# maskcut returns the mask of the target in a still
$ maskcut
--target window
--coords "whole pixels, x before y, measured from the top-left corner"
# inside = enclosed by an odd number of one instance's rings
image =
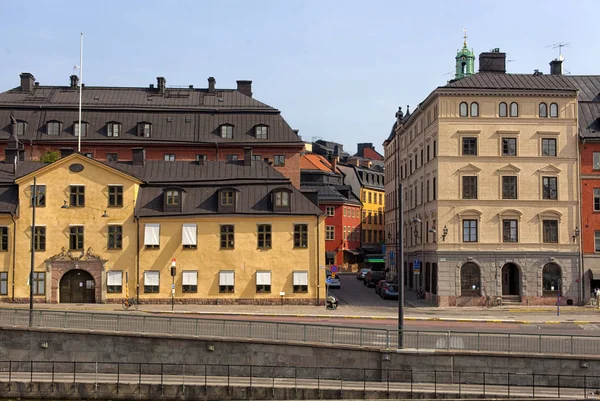
[[[37,226],[35,227],[34,236],[34,247],[35,251],[45,251],[46,249],[46,227],[42,226]]]
[[[51,122],[47,122],[46,128],[47,130],[47,135],[49,135],[58,136],[60,133],[60,122],[56,122],[55,121]]]
[[[285,191],[276,191],[275,194],[275,206],[278,207],[289,207],[289,192]]]
[[[539,117],[547,118],[548,116],[548,111],[547,104],[545,103],[540,103],[539,106]]]
[[[383,204],[382,196],[381,192],[379,195],[378,193],[378,204],[381,205]]]
[[[118,137],[120,136],[120,132],[121,124],[112,122],[107,124],[107,136],[110,137]]]
[[[557,177],[544,177],[542,178],[543,182],[543,199],[557,200]]]
[[[82,134],[82,137],[86,137],[88,134],[88,123],[82,122],[82,126],[81,124],[82,130],[81,129]],[[74,124],[74,136],[78,137],[79,135],[79,124],[80,123],[76,122]]]
[[[476,220],[466,219],[468,220],[463,220],[463,242],[477,242],[478,240],[477,224],[477,220]]]
[[[234,249],[234,225],[220,225],[220,249]]]
[[[558,118],[558,106],[556,103],[552,103],[551,105],[550,103],[550,117],[553,118]]]
[[[272,228],[270,224],[260,224],[257,228],[258,243],[257,245],[259,249],[270,249],[272,246]]]
[[[543,138],[542,141],[542,156],[556,156],[557,154],[556,138]]]
[[[255,154],[253,154],[251,160],[254,161],[261,161],[262,159],[261,155]]]
[[[108,225],[108,249],[122,249],[122,225]]]
[[[257,271],[256,274],[256,292],[259,293],[270,293],[271,291],[271,272],[269,271]]]
[[[0,295],[8,295],[8,272],[0,272]]]
[[[517,139],[515,138],[502,138],[502,155],[505,156],[516,156],[517,154]]]
[[[335,264],[335,252],[326,252],[326,263],[327,265],[331,265]]]
[[[477,176],[463,176],[462,178],[463,182],[463,186],[462,190],[463,194],[462,199],[477,199]]]
[[[594,238],[594,240],[595,248],[594,248],[596,253],[600,252],[600,231],[595,231]]]
[[[478,117],[479,115],[479,108],[478,103],[474,102],[470,104],[470,113],[471,117]]]
[[[45,295],[45,282],[46,274],[43,272],[34,272],[33,275],[33,283],[34,285],[33,290],[33,294],[36,295]]]
[[[123,186],[119,185],[109,185],[108,188],[108,206],[111,207],[122,207],[123,205]]]
[[[8,251],[8,227],[4,226],[0,228],[0,251]]]
[[[600,188],[594,188],[594,211],[600,211]]]
[[[46,186],[44,185],[36,185],[35,191],[36,193],[35,195],[36,201],[35,203],[36,207],[42,207],[46,206]],[[31,204],[33,207],[34,201],[34,194],[33,196],[34,189],[33,184],[32,186],[30,186],[31,200]]]
[[[347,240],[347,226],[343,226],[343,240]]]
[[[234,272],[232,271],[220,271],[219,274],[219,292],[222,293],[233,293],[234,291]]]
[[[198,271],[182,271],[182,293],[196,293],[198,285]]]
[[[176,159],[176,155],[174,154],[164,154],[164,161],[175,161]]]
[[[432,153],[432,157],[435,158],[436,156],[437,147],[436,146],[436,140],[433,141]]]
[[[307,224],[294,224],[294,248],[306,248],[308,245],[308,228]]]
[[[122,271],[107,271],[107,293],[122,293]]]
[[[84,226],[70,226],[70,233],[69,250],[84,250]]]
[[[436,187],[437,179],[438,178],[434,177],[432,183],[433,200],[436,200],[437,192]]]
[[[137,124],[138,133],[138,136],[143,137],[147,137],[147,138],[151,137],[151,131],[152,125],[149,123],[142,122]]]
[[[502,102],[499,105],[499,117],[507,117],[508,115],[508,108],[506,103]]]
[[[87,153],[83,153],[84,156],[89,158],[93,158],[93,154],[88,152]]]
[[[517,176],[502,176],[502,199],[517,199]]]
[[[556,297],[559,290],[562,294],[561,287],[562,282],[561,277],[561,270],[559,266],[555,263],[547,263],[543,268],[542,274],[543,278],[543,296],[549,296]]]
[[[26,126],[26,122],[22,121],[17,121],[16,126],[16,134],[17,136],[21,136],[25,134]]]
[[[109,162],[117,162],[118,160],[118,153],[107,153],[106,155],[108,163]]]
[[[274,158],[274,166],[284,166],[285,164],[285,155],[275,155]]]
[[[368,203],[372,203],[372,194],[370,191],[368,194]]]
[[[268,127],[266,126],[258,126],[256,127],[255,128],[255,135],[257,139],[268,139]]]
[[[518,105],[516,102],[512,102],[510,105],[510,117],[518,117]]]
[[[167,190],[166,193],[166,205],[169,206],[178,206],[180,203],[180,192],[177,190]]]
[[[80,185],[71,185],[70,188],[70,206],[79,207],[83,207],[85,204],[85,187]]]
[[[293,292],[296,293],[304,293],[308,292],[308,272],[306,271],[294,271],[293,274]]]
[[[234,192],[229,190],[225,190],[220,192],[220,204],[223,206],[233,206],[234,202]]]
[[[146,223],[145,226],[144,244],[146,248],[160,248],[160,224],[152,223]]]
[[[205,154],[196,154],[195,157],[195,159],[197,162],[200,161],[206,162],[207,160],[207,155]]]
[[[190,223],[184,223],[182,226],[182,245],[184,249],[197,249],[197,225]]]
[[[335,208],[331,206],[327,206],[326,208],[326,212],[327,216],[334,216],[335,214]]]
[[[480,271],[478,266],[475,263],[469,262],[463,265],[460,270],[461,276],[461,296],[480,296]]]
[[[593,169],[596,170],[600,170],[600,152],[593,152]]]
[[[477,138],[473,137],[466,137],[462,139],[462,155],[477,155]]]
[[[427,145],[426,152],[427,162],[431,161],[430,160],[430,145]]]
[[[224,138],[232,139],[233,137],[233,126],[231,125],[222,125],[221,128],[221,137]]]
[[[543,243],[558,243],[558,220],[543,220]]]
[[[144,293],[159,293],[160,281],[160,271],[144,271]]]
[[[518,220],[503,220],[503,242],[518,242]]]
[[[466,102],[462,102],[459,106],[459,113],[460,117],[468,117],[468,105]]]
[[[238,160],[238,155],[236,154],[227,154],[226,156],[226,160],[227,162],[236,161]]]

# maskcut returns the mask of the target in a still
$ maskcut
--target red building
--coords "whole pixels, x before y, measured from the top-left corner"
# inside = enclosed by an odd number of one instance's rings
[[[304,145],[297,133],[285,121],[278,110],[253,98],[251,81],[237,81],[237,89],[218,89],[214,78],[208,78],[208,88],[181,87],[167,87],[165,78],[158,76],[156,87],[152,84],[147,87],[91,87],[79,84],[77,76],[71,76],[70,86],[41,86],[29,72],[20,75],[20,85],[10,90],[0,93],[0,155],[6,146],[8,139],[13,132],[25,146],[26,160],[36,160],[47,151],[63,148],[78,149],[79,131],[81,131],[81,152],[92,158],[109,161],[132,161],[132,149],[138,147],[146,148],[146,157],[151,160],[228,160],[243,159],[244,147],[251,147],[254,159],[266,161],[291,180],[294,186],[300,186],[300,153]],[[79,93],[82,87],[82,107],[81,130],[79,128]]]
[[[333,165],[322,156],[313,154],[302,155],[300,162],[301,174],[301,191],[322,209],[326,215],[325,242],[325,250],[326,264],[330,266],[335,264],[341,266],[357,263],[361,244],[361,208],[362,204],[349,185],[343,185],[343,176],[334,161]]]

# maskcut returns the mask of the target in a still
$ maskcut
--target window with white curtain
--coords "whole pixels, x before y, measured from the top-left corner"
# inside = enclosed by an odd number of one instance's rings
[[[182,229],[182,244],[184,248],[197,248],[197,224],[183,224]]]
[[[182,271],[182,293],[196,293],[197,291],[198,275],[197,271]]]
[[[257,271],[256,274],[256,293],[261,292],[270,293],[271,291],[271,272],[269,271]]]
[[[150,223],[145,224],[145,228],[144,245],[148,248],[160,248],[160,224]]]
[[[293,274],[293,292],[296,293],[306,293],[308,290],[308,272],[306,271],[294,271]]]
[[[220,271],[219,274],[219,292],[222,293],[230,293],[234,292],[234,271]]]
[[[144,293],[158,293],[160,284],[160,275],[159,271],[144,271]]]
[[[122,291],[122,271],[108,271],[107,274],[107,292],[110,293],[121,293]]]

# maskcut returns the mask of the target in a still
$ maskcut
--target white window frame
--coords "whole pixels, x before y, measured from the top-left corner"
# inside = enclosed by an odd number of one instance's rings
[[[197,224],[189,223],[183,223],[182,226],[182,245],[186,248],[197,248]]]
[[[183,290],[183,286],[189,285],[190,286],[196,286],[196,290],[185,291],[185,293],[193,293],[197,292],[198,280],[198,271],[194,270],[185,270],[183,271],[182,272],[182,292],[184,292]]]
[[[158,286],[158,292],[160,292],[160,273],[159,271],[147,270],[149,271],[144,271],[144,287],[149,286]],[[147,292],[150,293],[158,293],[156,292]],[[146,293],[145,288],[144,289],[144,293]]]
[[[160,247],[160,224],[156,223],[145,223],[144,246],[153,246]]]
[[[302,285],[308,286],[308,271],[294,271],[293,274],[293,286]]]
[[[328,241],[332,241],[335,240],[335,226],[333,225],[327,225],[326,228],[326,238],[324,238]]]
[[[231,292],[235,292],[235,272],[231,270],[221,270],[223,271],[219,271],[219,287],[224,286],[231,286],[233,291],[229,291],[219,292],[224,293]]]
[[[107,287],[110,286],[120,286],[122,290],[118,291],[114,291],[108,293],[120,293],[122,292],[123,282],[123,272],[119,270],[114,270],[112,271],[107,271]]]

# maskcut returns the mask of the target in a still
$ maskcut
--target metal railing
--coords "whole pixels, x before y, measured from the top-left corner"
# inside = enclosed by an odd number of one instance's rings
[[[454,396],[491,397],[595,398],[600,387],[600,376],[521,373],[498,371],[479,371],[386,369],[303,366],[228,365],[220,364],[192,364],[51,361],[10,361],[0,361],[0,383],[5,383],[9,396],[13,389],[23,390],[22,384],[27,385],[29,394],[35,390],[53,393],[67,392],[72,393],[72,389],[57,384],[70,383],[74,385],[81,383],[93,385],[92,392],[99,393],[98,386],[104,384],[116,385],[116,394],[138,395],[151,386],[164,394],[166,386],[181,387],[184,395],[186,386],[202,387],[206,393],[208,387],[244,387],[248,389],[271,389],[274,397],[276,389],[295,389],[294,393],[286,392],[287,396],[297,397],[298,390],[339,391],[340,396],[346,391],[363,392],[366,398],[367,392],[377,391],[386,394],[389,399],[393,393],[401,393],[419,398],[419,394]],[[41,382],[49,384],[49,388],[34,385]]]
[[[389,329],[294,323],[230,320],[156,316],[127,313],[122,314],[43,310],[33,310],[32,315],[32,327],[53,329],[89,330],[93,331],[162,334],[198,337],[220,337],[287,342],[325,344],[385,348],[397,348],[397,331]],[[600,337],[590,336],[550,334],[532,334],[488,333],[453,331],[426,331],[404,330],[404,348],[485,351],[493,352],[583,355],[600,355]],[[28,327],[30,315],[29,309],[0,309],[0,326]]]

